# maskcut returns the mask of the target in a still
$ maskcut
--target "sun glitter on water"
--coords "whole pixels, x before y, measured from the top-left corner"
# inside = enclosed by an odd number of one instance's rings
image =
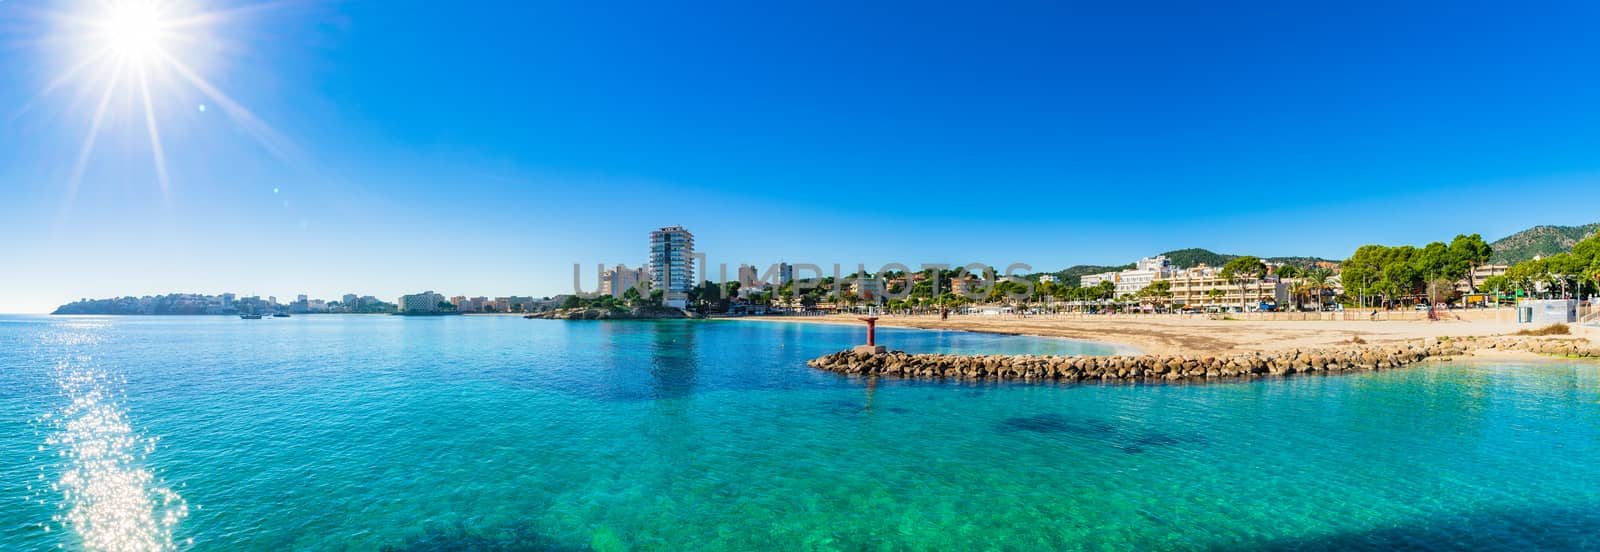
[[[95,366],[91,359],[79,358],[60,362],[55,380],[68,404],[43,418],[53,430],[42,450],[53,450],[57,456],[58,480],[49,487],[57,495],[59,511],[44,528],[47,532],[53,527],[71,531],[84,549],[116,551],[158,551],[178,549],[173,537],[174,530],[188,514],[188,506],[183,497],[164,484],[148,467],[148,455],[154,451],[158,439],[143,436],[135,428],[117,397],[121,385]]]

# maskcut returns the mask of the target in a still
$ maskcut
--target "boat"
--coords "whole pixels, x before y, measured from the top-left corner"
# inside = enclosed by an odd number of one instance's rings
[[[241,319],[252,320],[258,320],[263,318],[262,314],[255,314],[243,313],[239,315]]]
[[[291,315],[287,313],[277,312],[279,313],[274,313],[272,316],[276,318],[286,318],[291,316]]]

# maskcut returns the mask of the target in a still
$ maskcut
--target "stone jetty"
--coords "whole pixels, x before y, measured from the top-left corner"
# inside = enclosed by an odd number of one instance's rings
[[[1522,351],[1576,358],[1600,358],[1600,348],[1592,347],[1586,340],[1494,337],[1482,338],[1431,339],[1407,343],[1367,345],[1199,356],[1168,355],[1094,356],[985,355],[909,354],[899,350],[880,353],[842,351],[808,361],[810,367],[850,375],[945,379],[1055,381],[1206,381],[1245,378],[1386,370],[1430,360],[1450,360],[1454,357],[1484,350]]]

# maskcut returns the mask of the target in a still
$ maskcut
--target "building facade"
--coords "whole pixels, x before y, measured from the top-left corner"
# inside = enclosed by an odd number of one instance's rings
[[[1485,290],[1481,289],[1485,280],[1491,277],[1505,275],[1509,269],[1509,265],[1483,265],[1474,268],[1468,276],[1457,283],[1456,290],[1462,293],[1468,293],[1475,289],[1484,292],[1490,292],[1495,290]]]
[[[421,293],[401,296],[398,301],[398,308],[401,313],[412,314],[428,314],[441,312],[440,302],[445,302],[446,298],[442,295],[429,290]]]
[[[1288,285],[1274,278],[1253,280],[1240,284],[1221,277],[1220,270],[1212,267],[1200,266],[1190,269],[1176,271],[1162,279],[1171,283],[1172,303],[1191,309],[1212,309],[1225,310],[1242,306],[1247,310],[1253,310],[1263,303],[1271,303],[1275,305],[1285,305],[1288,301]]]
[[[749,289],[759,287],[760,284],[758,271],[756,267],[752,265],[741,265],[738,270],[738,282],[741,289]]]
[[[640,287],[641,297],[648,297],[649,291],[650,272],[644,268],[630,269],[620,264],[613,268],[603,271],[600,276],[600,285],[599,294],[608,295],[621,299],[629,288]]]
[[[794,280],[794,267],[786,262],[780,262],[778,266],[779,268],[779,280],[778,285],[780,286],[788,284]]]
[[[859,278],[852,281],[850,285],[851,294],[864,301],[874,303],[880,303],[884,302],[884,296],[885,288],[883,279],[875,277]]]
[[[671,307],[682,308],[687,307],[689,292],[695,285],[694,254],[694,244],[693,235],[681,226],[667,226],[650,233],[650,262],[649,271],[654,289],[663,290],[663,304]]]
[[[1159,255],[1154,257],[1144,258],[1137,262],[1135,268],[1126,270],[1081,276],[1080,287],[1095,287],[1106,281],[1112,282],[1116,287],[1115,294],[1118,296],[1137,293],[1158,280],[1170,278],[1175,272],[1169,260],[1165,256]]]

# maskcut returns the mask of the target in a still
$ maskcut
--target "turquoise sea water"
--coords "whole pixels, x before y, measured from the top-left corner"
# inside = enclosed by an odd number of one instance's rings
[[[1595,549],[1600,543],[1600,364],[1574,362],[1457,363],[1378,373],[1209,385],[1045,385],[864,381],[808,369],[802,361],[860,341],[859,328],[743,322],[561,322],[502,317],[305,316],[260,322],[218,317],[102,318],[0,317],[0,550],[159,548],[203,550],[708,550]],[[1106,347],[1070,341],[886,329],[882,341],[905,351],[1111,353]]]

